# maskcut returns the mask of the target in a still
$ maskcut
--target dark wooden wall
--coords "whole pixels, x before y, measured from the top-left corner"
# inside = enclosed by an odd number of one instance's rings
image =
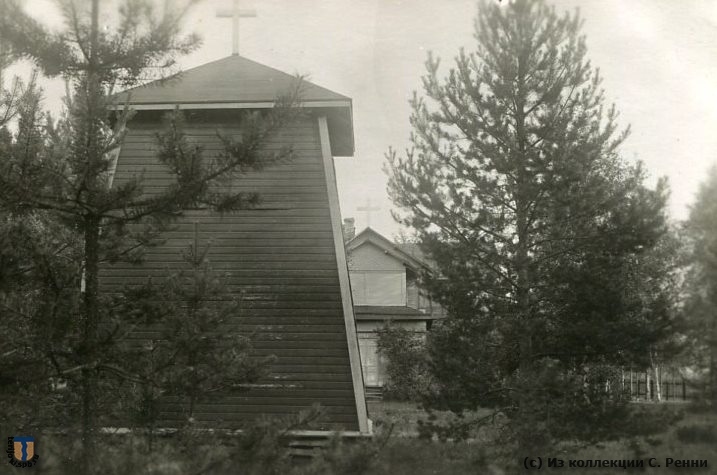
[[[262,383],[278,386],[227,396],[199,406],[198,419],[236,428],[241,420],[261,414],[272,415],[289,414],[318,403],[328,412],[321,429],[359,430],[352,381],[325,177],[316,119],[308,117],[278,134],[266,148],[273,150],[288,144],[295,150],[295,157],[290,163],[275,165],[239,178],[234,184],[235,189],[259,192],[264,200],[258,208],[221,216],[205,210],[190,210],[166,236],[166,243],[148,253],[145,262],[139,266],[117,264],[104,270],[101,281],[106,291],[115,291],[125,284],[144,280],[147,275],[161,276],[183,264],[181,254],[193,241],[196,221],[200,244],[210,243],[209,259],[214,270],[230,275],[228,282],[237,293],[242,293],[243,311],[235,318],[243,331],[256,331],[254,346],[257,354],[278,356],[270,378]],[[129,131],[120,152],[115,178],[117,184],[138,173],[144,173],[146,193],[154,193],[169,183],[169,175],[155,157],[156,146],[154,135],[160,126],[157,114],[142,113],[129,124]],[[203,147],[207,156],[217,152],[221,146],[215,132],[231,133],[238,130],[228,115],[194,113],[189,119],[186,131],[192,140]],[[152,336],[138,333],[137,338]]]

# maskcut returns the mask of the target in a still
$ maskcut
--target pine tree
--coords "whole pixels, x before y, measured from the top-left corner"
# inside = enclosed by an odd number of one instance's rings
[[[182,413],[186,427],[192,429],[197,406],[211,395],[246,389],[268,373],[274,357],[251,358],[251,338],[231,323],[243,311],[241,298],[235,296],[225,282],[225,276],[217,274],[212,268],[208,258],[209,245],[202,246],[198,238],[198,223],[195,223],[195,241],[183,254],[185,268],[171,273],[161,281],[149,279],[147,284],[128,288],[112,305],[118,328],[141,326],[144,330],[156,333],[157,337],[137,347],[137,341],[125,340],[121,356],[132,361],[131,371],[136,377],[132,404],[139,426],[148,429],[150,449],[155,425],[162,420],[162,405],[167,406],[166,400],[174,400],[174,411]]]
[[[78,236],[54,216],[43,210],[18,210],[0,206],[0,314],[5,330],[0,336],[0,357],[3,363],[0,372],[0,396],[3,402],[0,420],[5,427],[16,426],[36,430],[49,421],[62,420],[67,410],[50,394],[58,372],[47,355],[52,353],[56,336],[65,332],[68,325],[66,310],[75,304],[80,283],[77,263],[81,261],[81,248]],[[0,157],[22,163],[18,157],[29,154],[41,153],[44,143],[39,139],[40,129],[35,119],[40,107],[40,93],[32,79],[26,86],[16,79],[9,90],[4,91],[3,121],[0,130]],[[13,135],[7,127],[14,121],[16,130]]]
[[[690,252],[688,269],[685,287],[684,313],[688,323],[692,362],[696,368],[707,373],[708,398],[714,407],[717,407],[717,166],[713,166],[700,188],[685,226]]]
[[[112,163],[110,152],[122,142],[124,125],[133,113],[116,102],[114,92],[172,72],[177,57],[195,49],[199,41],[194,35],[182,36],[180,29],[183,10],[158,14],[148,0],[127,0],[121,3],[115,30],[99,26],[100,1],[94,0],[88,3],[65,0],[58,2],[67,28],[54,33],[31,18],[16,0],[0,0],[0,41],[11,58],[29,60],[47,76],[60,76],[68,81],[70,91],[63,116],[56,120],[48,119],[37,105],[20,116],[16,134],[4,131],[0,162],[0,209],[12,216],[44,215],[48,224],[62,228],[48,252],[79,243],[79,255],[66,270],[77,285],[74,292],[65,291],[59,308],[42,295],[32,317],[37,322],[53,322],[47,312],[62,316],[41,351],[45,370],[67,381],[68,398],[78,397],[77,404],[67,404],[68,410],[75,411],[82,430],[83,454],[81,473],[89,473],[103,396],[112,397],[118,380],[134,378],[118,362],[110,296],[101,294],[98,273],[103,262],[141,258],[141,252],[187,207],[205,206],[225,213],[257,203],[255,194],[223,192],[220,184],[231,172],[257,169],[291,156],[290,149],[270,154],[259,151],[259,145],[295,116],[300,82],[266,114],[245,114],[241,144],[224,137],[225,152],[212,160],[205,160],[200,150],[187,142],[183,135],[181,114],[175,112],[167,121],[168,129],[160,142],[160,160],[177,178],[163,193],[149,197],[144,194],[140,177],[109,188]]]
[[[664,336],[668,315],[651,316],[632,288],[639,277],[637,262],[664,235],[667,186],[663,179],[653,191],[644,185],[645,172],[641,165],[629,165],[617,152],[629,131],[618,129],[616,108],[606,106],[598,72],[590,66],[578,14],[560,16],[542,1],[516,0],[505,5],[481,2],[475,24],[476,51],[461,50],[445,78],[439,78],[439,60],[429,54],[423,84],[425,98],[413,93],[411,148],[403,155],[388,151],[389,193],[400,210],[395,218],[415,231],[425,252],[437,263],[440,272],[424,278],[432,294],[452,316],[434,332],[430,344],[435,376],[442,381],[442,389],[432,402],[458,410],[490,404],[510,413],[522,448],[560,435],[571,414],[574,432],[596,435],[599,418],[609,416],[597,410],[606,384],[614,376],[616,366],[631,361]],[[593,416],[578,418],[580,411],[587,411]]]

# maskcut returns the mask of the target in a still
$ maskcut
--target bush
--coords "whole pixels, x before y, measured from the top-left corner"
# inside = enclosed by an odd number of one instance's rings
[[[331,440],[327,447],[317,452],[311,463],[304,467],[296,468],[290,473],[298,475],[332,475],[336,474],[347,475],[360,475],[374,473],[379,453],[383,447],[384,439],[345,440],[336,434]]]
[[[418,401],[429,392],[432,385],[432,379],[428,362],[428,355],[424,339],[419,335],[404,328],[389,324],[378,332],[378,352],[387,359],[387,367],[388,379],[384,387],[384,396],[388,399],[403,401],[407,400]]]
[[[231,433],[209,430],[188,425],[170,434],[155,435],[150,449],[140,430],[127,434],[101,434],[96,437],[97,457],[92,464],[92,472],[108,475],[220,475],[237,473],[237,467],[241,467],[241,473],[247,475],[279,475],[301,473],[291,457],[289,442],[289,432],[296,429],[313,428],[312,423],[324,414],[317,406],[291,417],[279,418],[261,418],[245,427],[241,433]],[[41,458],[37,468],[39,473],[67,475],[76,474],[81,452],[80,438],[74,435],[48,435],[41,438]],[[344,450],[338,442],[336,451]]]
[[[677,437],[681,442],[690,443],[713,443],[717,442],[717,431],[713,426],[707,425],[692,425],[690,426],[680,427],[676,432]]]

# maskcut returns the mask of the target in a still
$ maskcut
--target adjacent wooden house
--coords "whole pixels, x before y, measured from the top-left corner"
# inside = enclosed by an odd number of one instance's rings
[[[444,309],[429,299],[421,289],[419,283],[419,274],[424,271],[431,271],[431,266],[414,243],[394,243],[371,228],[366,228],[356,236],[344,236],[349,238],[346,244],[349,264],[349,270],[365,385],[370,395],[378,395],[385,383],[386,375],[386,362],[377,351],[378,330],[390,322],[422,336],[429,330],[432,322],[445,316]]]
[[[269,378],[247,391],[201,404],[196,417],[219,427],[239,427],[242,421],[261,415],[288,415],[318,403],[328,412],[319,429],[368,434],[369,430],[362,374],[341,224],[333,160],[334,156],[353,156],[352,99],[305,81],[302,106],[308,113],[304,119],[279,133],[268,148],[290,145],[296,154],[294,160],[245,175],[232,184],[237,190],[259,192],[263,201],[258,207],[221,216],[208,210],[191,210],[166,237],[166,243],[150,251],[141,267],[120,263],[104,270],[101,283],[108,292],[151,275],[161,275],[182,264],[181,251],[191,244],[196,226],[199,241],[211,243],[209,256],[213,269],[229,274],[229,283],[241,296],[244,310],[236,317],[243,327],[255,330],[254,347],[258,355],[274,355],[278,358]],[[117,158],[115,184],[142,173],[147,194],[168,185],[171,176],[156,158],[155,134],[160,130],[162,114],[177,107],[186,111],[188,136],[210,156],[222,148],[216,132],[241,136],[237,118],[241,111],[272,108],[277,97],[289,89],[295,77],[245,58],[235,55],[187,71],[173,81],[151,84],[126,92],[121,100],[136,110]]]

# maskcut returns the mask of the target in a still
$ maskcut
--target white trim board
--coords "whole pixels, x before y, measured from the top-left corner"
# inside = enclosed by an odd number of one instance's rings
[[[135,110],[172,110],[178,107],[185,110],[196,109],[244,109],[273,108],[276,102],[270,102],[262,101],[260,102],[218,102],[194,103],[127,103],[126,107]],[[351,101],[308,101],[300,103],[300,107],[312,108],[351,107]],[[109,106],[108,109],[113,110],[123,110],[126,106],[122,103]]]
[[[327,189],[334,242],[346,332],[350,364],[360,433],[370,433],[370,428],[365,397],[364,385],[352,299],[347,261],[341,225],[341,218],[335,172],[329,137],[328,124],[326,116],[318,116],[318,123],[320,139]]]

